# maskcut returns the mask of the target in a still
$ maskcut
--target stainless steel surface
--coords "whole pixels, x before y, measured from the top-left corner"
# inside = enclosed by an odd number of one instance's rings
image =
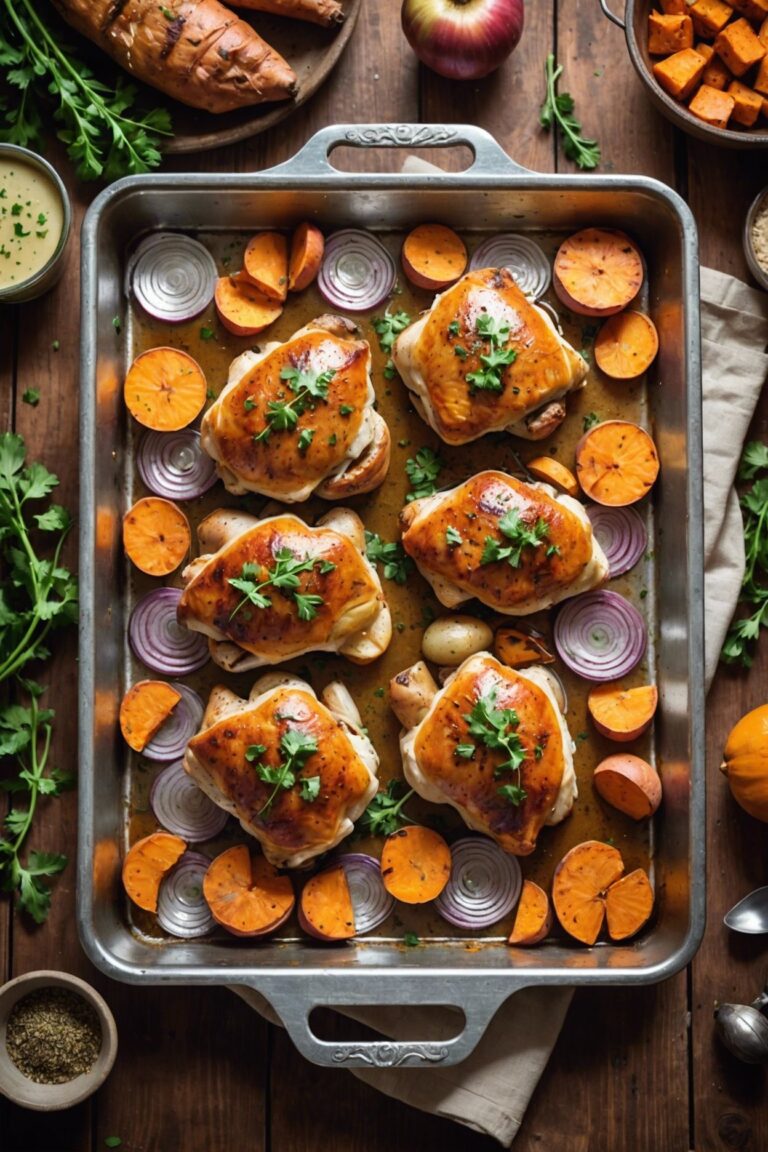
[[[690,113],[685,105],[666,93],[653,77],[652,66],[654,59],[648,53],[648,16],[655,6],[652,0],[626,0],[623,22],[611,11],[607,0],[599,0],[602,11],[615,24],[624,30],[630,59],[652,102],[662,114],[685,132],[697,138],[722,147],[738,149],[768,149],[768,129],[759,127],[748,130],[729,128],[722,129],[711,126]]]
[[[644,177],[538,175],[516,165],[486,132],[469,126],[341,125],[319,131],[290,162],[262,173],[243,175],[154,175],[120,181],[97,197],[83,224],[81,480],[80,814],[78,873],[78,924],[83,945],[94,963],[111,977],[130,982],[246,985],[264,994],[280,1014],[298,1048],[314,1062],[346,1066],[454,1063],[468,1056],[498,1006],[518,989],[534,985],[648,983],[667,978],[690,961],[704,928],[703,587],[700,372],[697,245],[694,221],[686,204],[666,186]],[[122,768],[117,721],[125,647],[125,606],[121,593],[120,523],[126,460],[121,351],[110,320],[123,309],[122,278],[125,246],[152,228],[224,230],[288,227],[309,218],[328,230],[344,225],[394,230],[431,218],[469,232],[549,230],[600,224],[631,230],[648,259],[651,310],[661,336],[661,352],[648,397],[662,468],[654,505],[660,622],[655,644],[660,701],[656,755],[664,779],[665,801],[656,819],[656,919],[636,944],[587,948],[560,943],[526,951],[490,943],[468,952],[464,941],[429,940],[416,949],[362,939],[343,947],[317,948],[298,941],[252,943],[215,940],[152,946],[128,930],[118,874],[124,821]],[[315,1005],[453,1004],[467,1019],[463,1032],[450,1040],[340,1045],[316,1038],[308,1017]],[[475,161],[465,173],[395,174],[343,173],[331,166],[328,155],[335,145],[411,147],[469,145]]]
[[[51,180],[61,200],[63,215],[61,236],[55,250],[47,262],[40,270],[17,285],[0,288],[0,303],[20,303],[37,298],[54,287],[63,274],[65,253],[71,226],[71,205],[67,190],[60,176],[50,163],[36,153],[26,148],[12,144],[0,143],[0,156],[14,156],[43,173]]]
[[[755,890],[742,899],[727,912],[723,918],[726,926],[735,931],[746,934],[761,934],[768,933],[768,885]]]
[[[762,288],[768,291],[768,271],[760,265],[756,257],[752,240],[752,230],[759,209],[762,204],[768,205],[768,188],[763,188],[752,202],[746,215],[743,236],[743,244],[746,261],[753,277]]]

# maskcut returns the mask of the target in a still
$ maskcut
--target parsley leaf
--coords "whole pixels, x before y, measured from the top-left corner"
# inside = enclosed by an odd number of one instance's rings
[[[368,806],[358,822],[359,829],[372,835],[388,836],[399,830],[406,823],[411,823],[410,819],[402,814],[402,808],[414,793],[413,789],[400,796],[401,782],[397,780],[390,780],[385,789],[379,791]]]
[[[475,737],[489,750],[505,752],[507,757],[494,768],[494,777],[499,777],[510,771],[516,774],[516,782],[503,784],[496,791],[515,806],[519,806],[527,795],[520,782],[520,771],[527,754],[518,733],[519,717],[514,709],[497,709],[497,688],[492,688],[476,701],[470,713],[464,715],[469,734]],[[457,748],[467,749],[469,745],[461,744]]]
[[[320,792],[321,780],[320,776],[314,776],[312,777],[303,777],[300,781],[300,796],[302,800],[308,803],[313,803],[318,797]]]
[[[557,83],[563,71],[562,65],[555,65],[555,57],[551,54],[547,56],[545,67],[546,81],[546,96],[540,110],[539,119],[540,123],[546,130],[550,130],[554,123],[558,126],[565,156],[576,163],[580,169],[589,170],[596,168],[600,162],[600,147],[596,140],[587,138],[582,135],[581,125],[574,115],[574,100],[568,92],[557,93]]]
[[[406,497],[407,502],[433,495],[436,491],[436,482],[440,472],[444,466],[444,461],[431,449],[427,447],[418,450],[415,457],[407,460],[405,466],[406,473],[411,486],[411,490]]]
[[[456,546],[463,544],[463,538],[458,529],[451,525],[449,525],[445,533],[446,542],[450,548]]]
[[[481,366],[478,370],[467,373],[466,380],[470,385],[470,394],[480,390],[502,393],[504,386],[502,377],[504,368],[516,360],[517,354],[514,349],[501,347],[509,336],[509,324],[487,313],[481,313],[476,319],[476,332],[481,339],[489,342],[490,346],[488,353],[481,353],[479,358]],[[455,353],[459,346],[454,346]]]
[[[271,569],[262,567],[252,562],[244,562],[240,577],[229,578],[227,583],[244,595],[229,615],[230,622],[247,603],[261,610],[272,606],[271,597],[265,594],[262,589],[272,587],[290,593],[297,606],[299,618],[304,621],[311,621],[317,614],[317,609],[323,602],[323,597],[316,594],[299,592],[301,575],[313,571],[319,564],[321,576],[335,570],[335,564],[313,557],[298,558],[287,548],[281,548],[275,555],[275,566]]]
[[[366,530],[365,534],[366,548],[366,556],[373,563],[382,562],[385,577],[401,585],[407,583],[408,575],[413,571],[414,565],[412,559],[406,554],[401,543],[388,543],[383,541],[379,535]]]
[[[511,543],[505,546],[492,536],[486,536],[480,561],[481,565],[507,560],[511,567],[517,568],[521,564],[523,549],[527,547],[539,547],[549,534],[549,524],[541,517],[532,525],[525,522],[517,508],[511,508],[499,519],[499,529]],[[557,546],[551,546],[547,550],[547,555],[553,554],[550,549]]]
[[[286,382],[294,394],[291,400],[280,400],[268,401],[265,427],[253,437],[254,442],[267,441],[273,432],[289,431],[295,428],[301,415],[308,409],[313,411],[320,400],[327,401],[328,389],[336,370],[329,370],[319,373],[312,370],[302,370],[292,366],[284,366],[279,377]],[[302,454],[308,448],[314,434],[314,430],[304,430],[299,437],[299,450]],[[306,433],[311,433],[308,440]]]
[[[379,344],[382,351],[388,355],[392,350],[396,336],[406,328],[411,322],[410,316],[405,312],[401,310],[393,314],[387,310],[382,317],[377,317],[372,320],[372,325],[379,338]]]
[[[420,937],[415,933],[410,931],[404,932],[403,943],[408,947],[417,947],[420,943]]]
[[[752,665],[755,645],[762,627],[768,627],[768,476],[759,474],[768,471],[768,446],[754,440],[745,446],[737,477],[743,481],[752,481],[752,486],[742,493],[740,501],[743,512],[743,526],[746,562],[739,603],[748,607],[751,615],[731,622],[720,656],[724,663],[737,664],[749,669]]]
[[[268,812],[281,791],[293,789],[297,781],[298,774],[312,755],[319,751],[316,739],[298,729],[288,729],[282,736],[280,742],[281,759],[277,766],[267,765],[260,761],[253,766],[262,782],[273,786],[271,793],[257,815]],[[320,793],[320,776],[301,779],[300,784],[300,795],[303,800],[314,801]],[[252,747],[262,747],[258,745]]]
[[[600,416],[594,412],[588,412],[583,418],[583,431],[588,432],[592,428],[601,422]]]
[[[22,395],[23,402],[35,407],[39,404],[40,396],[39,390],[30,388],[25,390]]]

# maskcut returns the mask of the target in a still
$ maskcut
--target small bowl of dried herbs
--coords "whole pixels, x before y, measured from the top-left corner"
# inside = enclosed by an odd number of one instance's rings
[[[0,988],[0,1093],[20,1106],[39,1111],[53,1111],[68,1108],[86,1099],[104,1082],[113,1065],[117,1050],[117,1031],[112,1013],[103,998],[86,982],[64,971],[40,970],[17,977]]]

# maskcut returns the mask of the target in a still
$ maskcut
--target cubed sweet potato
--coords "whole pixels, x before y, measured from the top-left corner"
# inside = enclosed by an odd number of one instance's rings
[[[704,70],[701,79],[701,83],[720,90],[725,90],[733,77],[731,72],[719,56],[714,51]]]
[[[768,96],[768,53],[759,64],[755,77],[752,82],[753,89],[762,96]]]
[[[722,0],[696,0],[689,10],[697,36],[706,39],[713,39],[727,24],[733,13],[733,7]]]
[[[731,0],[732,7],[742,16],[755,23],[763,21],[768,15],[768,0]]]
[[[652,10],[649,15],[649,28],[648,49],[650,54],[664,56],[693,46],[693,24],[691,18],[686,15],[664,15]]]
[[[654,64],[652,69],[655,77],[663,89],[677,100],[685,100],[693,91],[700,80],[707,62],[691,48],[681,50]]]
[[[701,41],[695,44],[695,51],[700,55],[709,63],[714,55],[714,46]]]
[[[734,97],[725,92],[703,84],[698,90],[688,105],[690,112],[705,123],[721,129],[726,127],[735,105]]]
[[[741,18],[726,26],[717,36],[714,44],[715,50],[736,77],[740,77],[761,60],[766,53],[766,49],[747,20]]]
[[[667,15],[675,15],[686,14],[688,6],[685,0],[660,0],[660,7],[663,13]]]
[[[728,88],[728,94],[733,97],[735,102],[731,117],[733,121],[749,128],[754,125],[761,111],[763,98],[758,92],[754,91],[739,81],[733,80]]]

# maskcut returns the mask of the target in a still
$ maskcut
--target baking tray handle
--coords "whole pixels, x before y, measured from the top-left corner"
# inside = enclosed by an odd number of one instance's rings
[[[530,174],[530,170],[513,161],[489,132],[473,125],[375,124],[341,124],[325,127],[312,136],[300,150],[286,162],[268,170],[269,175],[277,174],[294,177],[340,176],[340,172],[329,163],[329,154],[335,147],[348,146],[363,148],[396,148],[403,149],[442,148],[467,145],[473,153],[473,162],[470,168],[460,173],[461,177],[519,174]]]
[[[448,978],[425,987],[403,987],[402,973],[396,988],[388,988],[376,1007],[402,1005],[404,1011],[415,1005],[424,1006],[459,1008],[465,1016],[464,1029],[457,1035],[447,1039],[418,1041],[390,1039],[346,1042],[322,1040],[312,1030],[309,1018],[315,1008],[328,1007],[355,1017],[355,1008],[370,1007],[371,991],[369,986],[332,991],[303,990],[302,995],[270,989],[267,998],[282,1022],[296,1047],[306,1059],[318,1065],[351,1068],[433,1067],[455,1065],[467,1058],[479,1042],[496,1011],[509,996],[526,985],[524,979],[518,984],[506,984],[499,994],[491,996],[485,983],[460,982]]]
[[[625,22],[619,17],[612,12],[608,6],[607,0],[599,0],[601,8],[605,16],[606,16],[615,24],[623,30],[625,30]]]

